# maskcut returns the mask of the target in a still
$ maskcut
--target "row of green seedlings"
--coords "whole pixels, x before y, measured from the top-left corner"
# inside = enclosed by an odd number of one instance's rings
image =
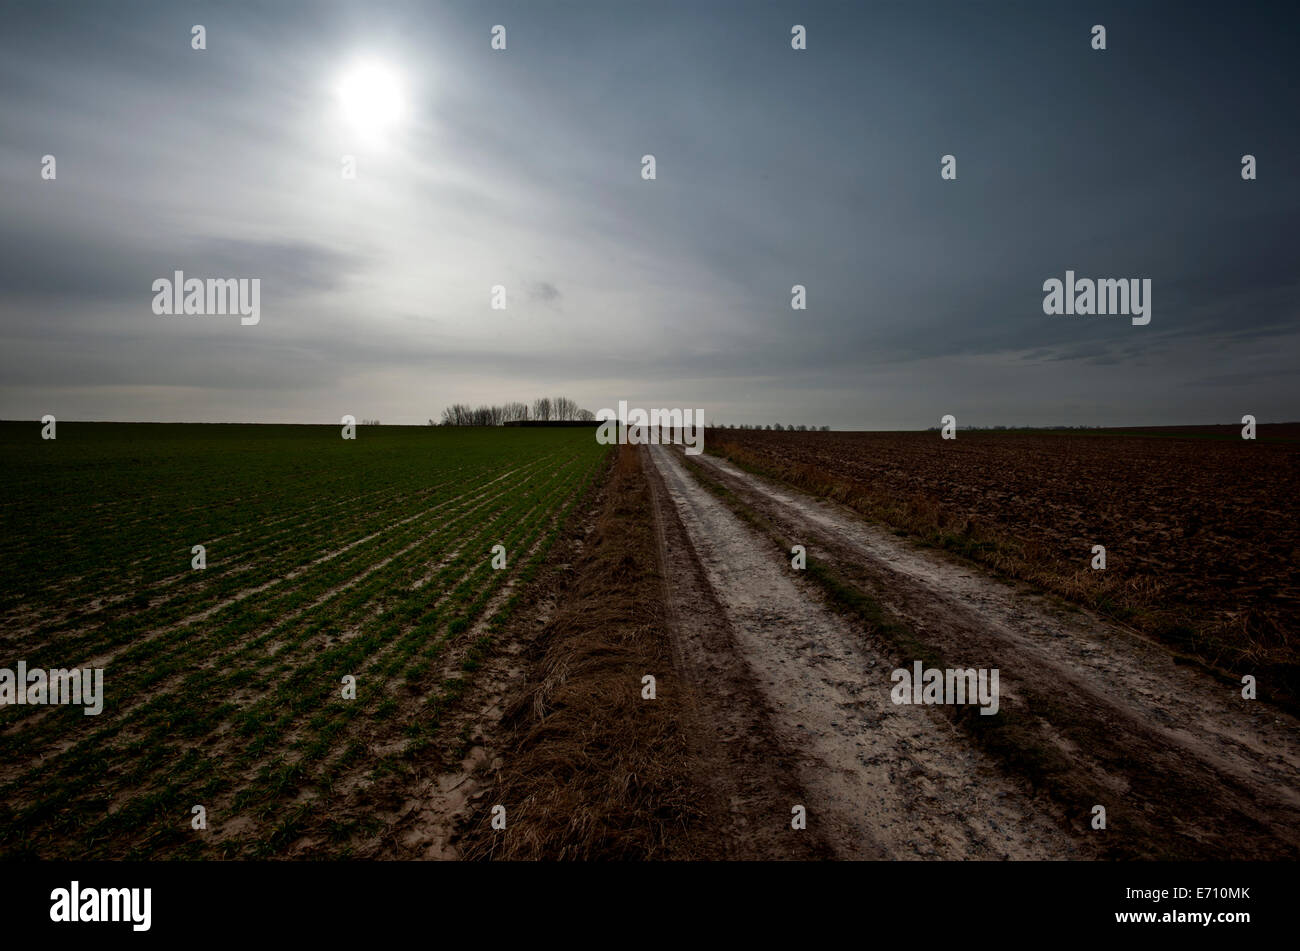
[[[161,682],[192,666],[192,657],[206,655],[211,663],[222,662],[225,652],[243,644],[243,636],[263,627],[270,630],[263,640],[273,638],[280,629],[287,628],[302,610],[369,572],[371,566],[418,541],[431,537],[421,526],[408,527],[407,531],[389,539],[356,548],[348,558],[337,560],[307,576],[297,588],[257,600],[233,604],[201,626],[206,633],[196,638],[192,628],[183,626],[131,648],[114,662],[113,694],[119,697],[151,697],[141,701],[147,711],[169,712],[171,704],[161,690]],[[47,707],[38,723],[42,728],[2,737],[10,763],[33,759],[42,740],[56,742],[85,725],[84,717],[74,717],[72,707]],[[133,708],[110,702],[114,716],[105,727],[84,742],[92,746],[104,738],[104,729],[119,729],[132,720]],[[508,486],[456,517],[465,518],[494,501],[506,498],[511,490]],[[439,531],[446,531],[455,523],[442,522]],[[363,592],[352,596],[361,607]]]
[[[199,611],[246,592],[243,578],[228,576],[206,592],[201,600],[159,604],[142,614],[115,618],[98,627],[82,632],[67,632],[27,653],[28,665],[59,668],[66,665],[68,656],[87,658],[103,655],[119,645],[132,644],[141,651],[140,634],[147,634],[151,643],[166,631],[173,642],[186,631],[181,622]],[[292,589],[292,569],[310,567],[319,572],[321,566],[301,563],[304,538],[283,538],[281,561],[258,563],[256,572],[266,579],[267,590],[259,593],[259,600],[269,610],[284,612],[292,609],[292,600],[303,601],[304,589]],[[467,492],[460,486],[461,494],[439,493],[441,501],[418,513],[392,522],[386,514],[380,516],[380,523],[387,521],[387,538],[410,538],[420,536],[422,523],[458,501],[463,502],[481,487],[477,486]],[[326,562],[328,575],[318,574],[317,588],[331,575],[354,575],[367,562],[377,560],[367,541]],[[240,603],[236,601],[202,622],[207,627],[218,623],[223,611],[239,613]],[[26,716],[41,716],[41,708],[23,707]],[[117,662],[134,661],[139,655],[118,657]],[[532,472],[543,467],[547,462],[541,461],[528,467]],[[290,592],[287,596],[266,593],[281,588]],[[0,738],[0,753],[6,748]]]
[[[301,564],[295,551],[300,550],[310,526],[291,526],[283,531],[283,537],[278,537],[263,545],[253,545],[247,554],[239,549],[221,548],[221,563],[228,565],[251,565],[258,574],[276,576],[281,572],[304,571],[313,563]],[[329,534],[315,536],[309,544],[318,551],[342,553],[343,547],[354,546],[368,540],[369,535],[392,530],[427,514],[431,509],[393,521],[388,511],[378,509],[349,521],[324,518],[330,530]],[[413,503],[423,503],[427,496],[442,497],[433,491],[450,485],[462,491],[458,494],[447,497],[435,507],[448,505],[460,499],[463,494],[464,480],[451,480],[417,493],[395,494],[390,502],[408,511]],[[280,563],[260,563],[250,556],[262,549],[281,552]],[[215,591],[218,597],[229,594],[232,583],[228,582]],[[530,465],[535,469],[543,466],[546,460],[539,460]],[[475,480],[476,491],[485,483]]]
[[[124,631],[151,630],[199,612],[238,594],[242,587],[255,586],[250,577],[274,577],[298,564],[298,549],[305,542],[316,550],[329,550],[329,537],[318,530],[329,518],[319,524],[299,523],[268,533],[263,544],[229,547],[222,545],[219,558],[203,571],[197,571],[188,565],[189,551],[176,551],[170,540],[171,532],[159,532],[159,537],[169,539],[152,547],[164,549],[171,566],[186,565],[186,571],[154,585],[149,593],[140,592],[141,584],[132,581],[126,589],[135,595],[113,594],[121,588],[92,589],[104,602],[98,608],[61,610],[52,598],[47,615],[55,618],[39,626],[28,639],[29,650],[55,642],[60,653],[85,642],[69,639],[68,633],[93,632],[96,623]],[[344,504],[356,503],[358,514],[338,519],[334,525],[327,525],[331,534],[358,532],[388,517],[387,509],[372,505],[362,509],[363,500],[344,500]],[[208,540],[201,525],[193,533]],[[259,559],[259,549],[269,556]]]
[[[151,772],[156,760],[165,760],[167,753],[164,744],[171,729],[170,714],[176,713],[173,698],[161,693],[148,703],[145,712],[154,713],[155,721],[160,715],[168,718],[154,734],[145,736],[131,746],[148,759],[142,768],[145,774]],[[123,723],[116,723],[99,731],[84,744],[92,749],[92,759],[75,756],[66,761],[65,770],[75,775],[100,766],[108,769],[110,761],[104,741],[109,734],[122,729]],[[368,600],[382,592],[383,578],[376,578],[373,584],[374,590],[362,590],[355,593],[358,608],[363,608]],[[157,676],[157,666],[137,662],[131,669],[143,672],[145,677]],[[280,624],[262,638],[263,642],[274,637],[288,625]],[[245,672],[251,672],[249,667],[245,666],[234,673],[237,678],[243,679]],[[46,811],[58,805],[54,800],[43,803]],[[225,643],[243,644],[241,639],[227,637]],[[275,612],[269,611],[265,619],[256,619],[273,622]],[[123,782],[138,781],[141,775],[131,775]],[[216,632],[218,636],[230,634],[230,627]],[[194,679],[204,680],[204,674],[195,674]],[[122,761],[121,755],[110,758],[115,762]],[[39,818],[35,812],[29,819]],[[122,718],[129,724],[131,717]],[[94,759],[100,759],[103,763],[96,763]],[[200,691],[204,684],[197,684]]]
[[[231,579],[232,575],[251,571],[271,575],[295,565],[304,543],[318,551],[327,551],[357,537],[382,528],[391,508],[409,506],[413,498],[454,496],[451,489],[463,489],[467,477],[453,473],[445,480],[433,486],[423,485],[409,492],[399,488],[375,499],[342,498],[330,504],[344,507],[342,512],[320,512],[307,509],[290,516],[294,521],[266,534],[253,536],[247,545],[221,545],[221,557],[198,578],[191,568],[190,579],[201,584],[186,584],[182,590],[187,604],[203,605],[202,594],[217,600],[243,581]],[[95,587],[95,579],[85,580],[84,587],[110,599],[100,612],[141,628],[157,626],[156,609],[166,606],[179,607],[166,601],[150,606],[150,597],[142,593],[113,599],[115,592],[137,591],[149,581],[133,578],[113,564],[114,559],[98,549],[91,554],[104,574],[117,578],[116,586]],[[119,532],[101,533],[117,551],[147,549],[168,567],[154,573],[175,579],[174,568],[188,560],[173,550],[174,538],[186,539],[184,551],[188,551],[196,536],[206,541],[222,532],[221,526],[187,525],[154,528],[147,537],[133,541],[121,538]],[[65,618],[36,632],[45,635],[83,626],[88,617]],[[270,553],[270,560],[262,562],[251,556],[263,552]],[[75,546],[80,553],[97,546],[83,544]],[[205,589],[201,583],[210,578],[217,583]],[[483,467],[483,474],[494,473],[494,467]],[[185,611],[182,617],[196,611]]]
[[[470,629],[498,596],[506,577],[488,577],[487,565],[480,565],[473,577],[462,582],[452,597],[461,605],[440,639],[425,637],[418,626],[403,637],[400,650],[388,656],[377,669],[366,671],[366,681],[394,685],[404,682],[410,701],[400,723],[384,731],[381,721],[392,721],[403,705],[396,692],[390,694],[372,711],[366,711],[367,727],[378,727],[386,740],[398,729],[406,737],[400,748],[377,760],[366,760],[367,744],[354,737],[347,747],[312,772],[308,766],[339,744],[334,737],[300,741],[295,747],[303,750],[302,760],[279,762],[270,777],[274,794],[261,796],[257,820],[276,824],[251,847],[250,857],[265,857],[280,852],[302,834],[309,820],[320,814],[344,772],[368,772],[371,779],[409,767],[413,757],[435,740],[445,710],[455,703],[469,687],[467,675],[478,669],[490,646],[492,634],[502,627],[518,603],[517,592],[506,597],[475,640],[469,644],[459,637]],[[508,550],[525,552],[511,577],[516,589],[530,581],[589,482],[572,480],[524,517],[524,524],[536,529],[512,534],[505,542]],[[443,666],[458,662],[461,673],[436,683],[434,665]],[[321,797],[291,804],[283,802],[305,787],[317,791]],[[330,829],[334,837],[351,833],[346,821]],[[567,502],[555,512],[552,499],[567,494]],[[351,711],[347,717],[353,735],[365,729],[354,725]],[[362,826],[364,816],[352,821]]]
[[[224,525],[200,520],[188,522],[157,520],[142,528],[133,536],[109,519],[97,520],[93,532],[88,525],[66,548],[88,558],[98,569],[97,573],[54,579],[61,584],[74,583],[78,589],[88,592],[87,599],[98,597],[113,602],[125,599],[113,597],[120,591],[137,591],[142,584],[162,585],[188,576],[179,567],[189,568],[188,558],[178,559],[173,539],[197,536],[210,543],[221,536]],[[319,516],[311,509],[300,509],[285,517],[295,523],[260,533],[250,547],[223,546],[224,564],[232,570],[248,570],[258,565],[245,556],[258,548],[274,551],[286,537],[303,537],[301,532],[317,527],[348,532],[355,522],[371,518],[385,507],[373,504],[374,500],[345,497],[333,503],[345,506],[342,519],[334,526],[328,516]],[[93,536],[106,538],[114,553],[146,550],[157,567],[158,580],[150,579],[150,570],[132,571],[133,563],[124,562],[121,558],[104,557],[104,551],[88,541]],[[139,594],[129,607],[142,606],[150,599]],[[198,578],[200,583],[222,573],[219,568]],[[319,545],[326,541],[326,536],[306,535]],[[57,598],[46,597],[52,607],[62,607]],[[84,616],[59,626],[66,627],[84,621]],[[392,492],[391,503],[399,501],[399,493]],[[103,531],[102,525],[112,525],[112,532]],[[188,585],[189,590],[202,586]],[[107,614],[109,605],[101,610]]]
[[[39,512],[26,520],[40,526],[40,531],[15,531],[0,537],[0,564],[13,554],[10,576],[16,582],[0,594],[0,614],[26,598],[25,610],[32,610],[31,594],[41,594],[40,602],[51,609],[71,607],[54,595],[73,588],[102,594],[129,596],[129,592],[174,576],[175,560],[168,543],[157,544],[161,538],[192,538],[196,533],[209,540],[221,537],[230,527],[219,512],[228,508],[228,516],[264,529],[278,521],[245,504],[251,486],[269,481],[285,482],[281,472],[272,480],[257,480],[241,469],[242,486],[232,494],[227,470],[221,472],[223,496],[237,495],[239,502],[218,500],[201,507],[196,515],[186,515],[179,499],[149,499],[164,514],[141,517],[146,527],[140,538],[134,537],[131,527],[111,503],[84,504],[86,473],[77,468],[79,497],[56,505],[47,492],[39,493]],[[315,468],[308,483],[296,475],[293,482],[298,495],[322,496],[335,483],[360,480],[361,472],[351,473],[356,479],[334,475],[322,489]],[[86,512],[93,522],[60,541],[49,519],[75,512]],[[129,571],[119,556],[122,551],[148,551],[153,560],[145,572]],[[399,483],[395,495],[423,489],[428,470],[410,466],[403,455],[403,466],[412,470],[409,487]],[[31,557],[33,539],[39,537],[43,548],[58,551],[58,571],[52,571],[40,559]],[[196,494],[193,472],[181,487],[188,498]],[[366,479],[374,479],[375,459],[367,455]],[[120,483],[100,494],[110,498],[122,495]],[[348,495],[336,491],[336,504],[349,502]],[[105,539],[111,550],[98,546],[95,539]],[[141,502],[132,498],[128,504],[137,511]],[[370,505],[353,511],[368,515]],[[284,517],[296,520],[303,512]],[[112,532],[103,531],[103,525],[112,525]],[[151,486],[151,494],[157,495],[159,488]],[[235,564],[237,559],[227,558],[226,564]],[[136,596],[134,606],[144,606]],[[362,496],[353,491],[353,500]]]
[[[189,642],[187,626],[179,622],[168,627],[158,615],[165,612],[155,612],[152,626],[143,626],[138,619],[133,623],[114,625],[80,636],[65,636],[48,651],[35,650],[35,664],[45,660],[44,653],[52,653],[56,647],[61,660],[73,652],[81,652],[81,656],[101,653],[107,646],[128,643],[132,645],[126,656],[119,659],[128,664],[138,661],[177,641]],[[335,572],[348,569],[354,561],[359,562],[368,557],[370,549],[362,548],[350,557],[335,561],[329,570]],[[268,587],[289,591],[289,598],[303,597],[303,591],[294,591],[287,576],[273,580]],[[274,592],[261,601],[269,608],[284,609],[287,605],[285,598]],[[45,710],[31,710],[29,717],[35,721],[49,714]],[[239,615],[238,605],[229,605],[227,614]],[[317,573],[317,583],[324,583],[326,579],[324,573]],[[138,630],[142,628],[147,637],[141,638]],[[220,613],[214,623],[219,625],[221,617]]]
[[[291,672],[311,687],[304,690],[289,682],[290,664],[282,664],[279,672],[285,674],[279,689],[245,712],[237,730],[249,738],[233,766],[223,758],[219,789],[206,801],[217,804],[213,813],[229,819],[255,808],[260,824],[286,813],[281,800],[296,793],[299,786],[312,780],[310,767],[330,750],[339,748],[346,726],[361,715],[377,721],[393,716],[390,700],[381,701],[377,710],[357,701],[341,702],[335,675],[339,669],[353,670],[361,684],[383,684],[392,679],[418,646],[427,645],[430,656],[441,651],[443,639],[436,636],[438,629],[453,615],[444,638],[458,634],[489,599],[495,587],[506,579],[483,558],[491,540],[504,538],[508,551],[526,543],[524,527],[534,523],[539,510],[567,491],[566,480],[526,510],[518,503],[498,516],[464,547],[465,554],[443,570],[435,586],[450,587],[457,575],[472,565],[471,573],[432,606],[424,605],[418,590],[380,618],[371,618],[355,638],[335,647]],[[155,828],[129,854],[142,857],[179,844],[188,853],[196,852],[198,840],[176,822],[174,809],[161,814]],[[192,791],[211,774],[214,758],[189,754],[193,771],[170,783],[179,797],[183,788]],[[307,736],[294,744],[292,753],[276,752],[285,733],[306,716],[320,709],[307,724]],[[276,848],[297,810],[291,810],[287,818],[254,848],[254,856]],[[249,773],[260,764],[261,768],[245,786],[233,794],[229,773]],[[392,617],[427,612],[416,624],[393,623]],[[226,842],[223,852],[228,857],[241,847],[239,843]],[[349,757],[346,753],[335,760],[335,770]],[[410,577],[404,579],[400,588],[410,590]],[[517,530],[503,536],[512,524]]]
[[[186,710],[183,714],[177,711],[170,698],[162,697],[150,704],[162,721],[156,731],[133,744],[149,761],[145,769],[164,763],[167,755],[163,746],[167,734],[178,722],[192,724],[185,732],[199,735],[204,731],[201,724],[192,714],[196,711]],[[358,606],[366,604],[382,590],[383,580],[376,578],[373,586],[376,590],[363,589],[356,592],[355,599]],[[84,757],[77,757],[78,762],[70,764],[73,776],[94,765]],[[196,674],[190,695],[202,689],[207,678],[205,674]],[[235,684],[248,676],[248,666],[241,664],[240,669],[232,674]],[[100,735],[92,739],[91,743],[103,751],[104,730]],[[273,630],[261,638],[259,642],[264,643],[276,636],[279,630]],[[135,774],[127,778],[128,783],[139,781],[143,777],[138,769]],[[228,637],[232,632],[228,628],[220,633],[227,636],[227,643],[239,637]],[[287,669],[289,665],[284,661],[280,669]],[[287,651],[280,651],[281,656],[287,656]],[[148,666],[140,663],[139,667],[144,668]]]
[[[259,500],[282,501],[287,488],[322,499],[347,495],[347,483],[355,481],[355,473],[333,468],[312,470],[310,482],[295,472],[293,481],[287,483],[282,472],[263,477],[261,471],[238,468],[239,485],[232,485],[229,460],[221,458],[221,471],[209,473],[192,458],[182,457],[168,460],[174,471],[183,473],[183,478],[169,484],[152,478],[134,494],[130,490],[139,484],[140,472],[104,464],[91,471],[106,474],[97,484],[82,464],[57,473],[77,480],[62,494],[46,475],[39,486],[10,486],[10,491],[28,493],[25,511],[7,513],[13,520],[30,519],[46,527],[46,538],[73,544],[91,533],[84,530],[85,525],[110,524],[126,538],[142,527],[149,533],[169,519],[179,526],[191,527],[211,518],[218,525],[228,523],[242,530],[245,525],[256,526],[266,513]],[[23,537],[0,541],[0,557],[22,551]],[[267,484],[275,487],[259,493],[252,490]],[[51,514],[70,520],[52,523]],[[81,522],[69,521],[79,514]],[[211,483],[202,481],[211,475]]]
[[[215,513],[232,520],[232,524],[258,526],[260,516],[267,514],[262,502],[282,503],[286,488],[321,499],[344,497],[359,495],[355,489],[362,476],[373,480],[377,461],[374,455],[342,460],[351,467],[332,457],[327,465],[309,466],[305,478],[300,464],[288,472],[279,457],[267,457],[273,463],[260,469],[251,468],[244,459],[237,472],[241,480],[238,493],[231,493],[231,467],[229,454],[209,452],[167,457],[171,473],[181,472],[183,476],[167,485],[151,480],[145,492],[133,496],[121,492],[121,479],[128,473],[108,465],[95,470],[109,474],[98,487],[78,468],[73,498],[50,497],[48,479],[43,479],[39,494],[32,485],[33,496],[42,498],[41,510],[54,502],[60,510],[77,511],[82,497],[97,491],[103,501],[94,503],[96,520],[108,520],[125,531],[139,524],[155,525],[163,515],[172,516],[179,525],[192,526]],[[392,473],[401,474],[402,466],[394,465]]]
[[[443,483],[416,488],[388,486],[351,496],[340,494],[268,519],[259,511],[241,509],[240,528],[232,528],[231,522],[215,518],[154,520],[132,533],[107,516],[97,519],[94,527],[85,526],[65,546],[85,555],[98,569],[78,577],[52,579],[61,591],[74,587],[81,593],[82,604],[55,597],[52,585],[40,594],[44,617],[58,616],[64,622],[54,629],[83,624],[97,614],[109,614],[115,610],[147,608],[167,588],[180,587],[184,594],[191,597],[204,588],[202,582],[211,582],[224,575],[256,572],[261,566],[254,556],[261,552],[282,552],[286,541],[310,539],[318,549],[326,549],[332,540],[364,535],[366,527],[379,527],[390,509],[427,497],[446,487],[475,480],[477,473],[466,473],[464,468],[451,472]],[[222,558],[195,583],[188,556],[178,557],[173,539],[192,539],[201,537],[209,553],[219,544]],[[104,534],[101,525],[112,525],[113,547],[119,551],[144,551],[149,553],[130,561],[106,562],[100,550],[81,552],[87,537]],[[88,606],[94,599],[102,602],[98,609]],[[142,587],[152,588],[149,596],[139,592]],[[192,546],[185,541],[183,550],[189,552]],[[73,612],[79,616],[66,619]]]

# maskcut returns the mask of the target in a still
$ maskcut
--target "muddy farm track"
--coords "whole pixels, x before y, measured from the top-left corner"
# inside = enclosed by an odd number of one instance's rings
[[[726,800],[733,855],[792,858],[811,851],[852,858],[1295,857],[1300,849],[1300,763],[1295,720],[1267,705],[1241,699],[1239,687],[1176,660],[1156,643],[1026,589],[993,579],[950,555],[922,549],[834,504],[776,485],[711,456],[685,457],[677,447],[646,448],[655,494],[675,646],[704,716],[696,743],[715,766],[712,783]],[[987,721],[966,708],[892,703],[890,671],[916,661],[947,667],[999,668],[1002,709]],[[875,607],[874,621],[830,605],[822,588],[791,568],[790,547],[802,544],[833,590],[850,591]],[[794,803],[807,808],[807,839],[795,844],[785,830]],[[1095,805],[1106,808],[1106,829],[1092,828]]]
[[[727,798],[737,858],[798,857],[807,848],[845,858],[1027,858],[1069,854],[1078,850],[1068,836],[1040,815],[1043,811],[1017,784],[1001,779],[988,761],[949,726],[889,701],[887,657],[857,634],[851,622],[829,611],[772,546],[697,484],[671,449],[649,447],[655,471],[657,514],[662,523],[668,599],[674,616],[674,637],[704,716],[701,744],[718,763],[715,782],[738,790]],[[784,832],[788,846],[768,839],[767,830],[789,830],[792,807],[803,805],[809,818],[808,844]]]

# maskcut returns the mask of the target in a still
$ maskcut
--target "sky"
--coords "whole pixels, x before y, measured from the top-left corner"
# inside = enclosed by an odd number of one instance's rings
[[[557,2],[7,2],[0,63],[0,418],[335,423],[344,415],[419,425],[452,402],[493,403],[564,394],[593,411],[618,405],[700,409],[711,422],[829,425],[837,429],[926,429],[952,413],[960,425],[1161,425],[1300,420],[1299,66],[1296,9],[1287,4]],[[188,277],[260,279],[260,320],[155,313],[153,283],[179,269]],[[1151,320],[1044,314],[1044,283],[1076,276],[1151,280]],[[367,63],[396,86],[360,118],[401,106],[380,133],[342,107],[340,93]],[[1256,156],[1257,180],[1242,180],[1242,155]],[[806,27],[807,49],[791,49],[793,25]],[[791,309],[793,285],[806,287],[806,310]],[[192,25],[205,26],[206,50],[192,49]],[[1094,24],[1106,26],[1106,50],[1092,49]],[[956,179],[941,178],[941,156],[955,157]],[[492,49],[493,26],[505,26],[506,49]],[[505,310],[491,307],[493,286],[505,286]],[[655,156],[655,179],[642,178],[643,155]],[[55,156],[56,178],[42,178],[43,156]],[[355,179],[343,177],[343,155],[355,157]]]

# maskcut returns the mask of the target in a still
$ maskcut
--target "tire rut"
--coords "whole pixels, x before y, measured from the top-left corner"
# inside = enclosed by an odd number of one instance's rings
[[[1225,683],[1201,669],[1180,663],[1161,644],[1084,611],[1065,607],[1024,585],[999,582],[952,555],[921,549],[844,508],[743,471],[724,460],[701,455],[692,461],[789,537],[854,574],[854,581],[954,664],[1001,668],[1004,705],[1023,714],[1041,743],[1071,767],[1055,780],[1065,797],[1087,793],[1092,801],[1067,803],[1075,817],[1086,816],[1093,803],[1108,804],[1112,837],[1124,839],[1116,854],[1127,857],[1230,858],[1290,858],[1300,853],[1300,748],[1295,719],[1263,702],[1241,700],[1240,684]]]
[[[984,753],[964,741],[950,723],[923,707],[896,706],[889,699],[891,660],[860,631],[825,604],[764,539],[698,484],[675,453],[662,446],[649,446],[648,453],[664,484],[659,506],[665,523],[679,519],[689,551],[669,549],[663,553],[670,587],[680,580],[689,562],[697,560],[709,590],[701,600],[689,589],[671,595],[698,599],[679,608],[679,617],[692,619],[678,631],[687,668],[695,668],[704,708],[725,708],[728,717],[718,727],[722,744],[745,720],[769,724],[774,743],[762,769],[779,777],[773,782],[803,791],[810,833],[839,859],[1025,859],[1090,855],[1091,850],[1051,817],[1049,804],[1002,774]],[[790,801],[769,804],[774,820],[789,828]],[[726,630],[730,644],[719,645]]]

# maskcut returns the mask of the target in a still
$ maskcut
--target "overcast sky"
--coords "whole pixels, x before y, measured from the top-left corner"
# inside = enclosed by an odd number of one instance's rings
[[[222,3],[6,3],[0,70],[0,418],[335,423],[342,414],[419,424],[450,402],[499,402],[566,393],[584,406],[698,407],[717,422],[776,422],[872,429],[927,428],[950,412],[963,424],[1162,424],[1300,420],[1300,241],[1297,18],[1286,4],[935,3],[469,2]],[[1086,277],[1152,279],[1150,325],[1114,317],[1047,317],[1042,283],[1069,270]],[[261,321],[154,314],[152,283],[180,269],[189,277],[260,278]],[[338,88],[359,62],[381,63],[397,80],[405,113],[380,136],[364,136],[339,106]],[[1258,181],[1241,180],[1244,153],[1258,158]],[[791,310],[791,285],[807,286],[807,310]],[[807,26],[807,51],[790,49],[794,23]],[[941,155],[955,155],[957,180],[940,179]],[[191,25],[205,25],[207,50],[191,50]],[[1107,26],[1107,50],[1091,49],[1092,25]],[[655,155],[657,180],[641,179],[641,156]],[[489,307],[494,284],[507,287],[506,310]],[[490,49],[493,25],[506,26],[507,49]],[[56,156],[57,179],[41,180],[43,155]],[[341,155],[356,155],[356,180],[342,178]]]

